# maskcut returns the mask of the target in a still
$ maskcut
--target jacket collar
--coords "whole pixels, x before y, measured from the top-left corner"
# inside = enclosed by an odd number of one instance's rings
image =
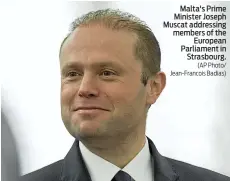
[[[62,169],[61,180],[64,181],[91,181],[90,175],[83,160],[82,154],[81,154],[79,146],[79,140],[76,139],[73,145],[68,153],[64,159],[63,167]],[[176,181],[178,177],[178,176],[173,169],[173,168],[167,160],[166,158],[161,155],[160,155],[151,139],[147,137],[149,142],[149,145],[150,153],[152,156],[152,165],[154,176],[154,181]]]
[[[150,154],[152,155],[151,159],[152,163],[152,167],[154,175],[154,181],[176,181],[179,177],[176,173],[172,166],[165,157],[164,157],[159,153],[151,139],[147,137],[148,138]]]
[[[76,139],[70,150],[64,159],[63,167],[62,169],[61,180],[64,181],[91,181],[89,173],[83,160],[82,153],[81,155],[79,144],[79,140]]]

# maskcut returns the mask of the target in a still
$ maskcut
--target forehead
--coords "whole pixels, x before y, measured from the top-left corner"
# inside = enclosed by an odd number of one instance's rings
[[[67,39],[62,48],[60,57],[61,61],[63,61],[71,59],[75,59],[83,56],[87,56],[92,53],[97,54],[98,58],[100,58],[100,56],[115,57],[119,59],[135,59],[134,54],[134,48],[136,40],[136,35],[131,32],[123,30],[112,30],[107,28],[100,25],[93,25],[93,26],[77,28]]]

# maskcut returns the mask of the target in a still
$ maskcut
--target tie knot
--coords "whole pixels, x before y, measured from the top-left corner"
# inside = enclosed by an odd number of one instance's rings
[[[118,172],[117,173],[113,178],[112,181],[134,181],[134,179],[127,173],[121,170]]]

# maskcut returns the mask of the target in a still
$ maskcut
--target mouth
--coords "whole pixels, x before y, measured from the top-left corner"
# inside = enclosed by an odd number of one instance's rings
[[[76,111],[101,111],[99,110],[104,111],[110,111],[108,110],[103,108],[97,107],[78,107],[78,108],[74,110]]]
[[[93,107],[80,107],[76,109],[75,112],[80,115],[83,116],[94,116],[99,115],[103,113],[110,111],[108,110],[103,108]]]

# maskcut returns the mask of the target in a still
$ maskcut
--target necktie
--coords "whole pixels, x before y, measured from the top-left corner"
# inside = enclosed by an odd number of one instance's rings
[[[113,177],[112,181],[135,181],[129,174],[121,170]]]

